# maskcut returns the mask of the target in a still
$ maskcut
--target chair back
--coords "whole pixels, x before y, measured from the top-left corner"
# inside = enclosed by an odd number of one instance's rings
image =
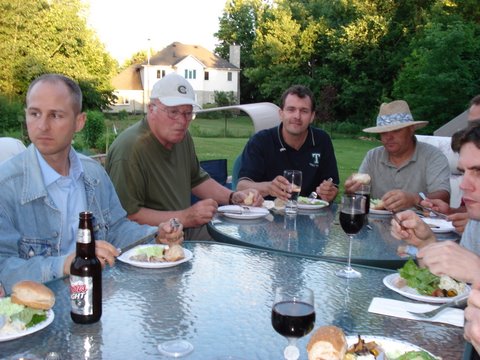
[[[206,171],[210,176],[213,179],[223,186],[230,187],[227,183],[228,172],[227,171],[227,159],[215,159],[209,160],[200,161],[200,165],[202,169]],[[192,193],[191,198],[191,204],[195,203],[200,199],[195,196]]]
[[[26,148],[22,141],[19,140],[14,138],[6,137],[0,137],[0,163],[24,151]]]

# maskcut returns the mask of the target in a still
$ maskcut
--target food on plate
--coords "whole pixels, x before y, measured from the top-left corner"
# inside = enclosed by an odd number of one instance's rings
[[[352,176],[352,180],[356,182],[358,182],[365,185],[370,183],[371,182],[371,178],[369,174],[363,173],[354,173]]]
[[[381,348],[381,346],[374,341],[367,342],[358,335],[358,341],[347,349],[347,353],[344,360],[357,360],[355,359],[375,360],[382,353],[384,357],[385,350]]]
[[[297,200],[298,203],[310,205],[322,205],[326,203],[324,200],[319,199],[315,199],[302,196],[299,196]]]
[[[249,206],[253,204],[254,197],[254,193],[253,192],[249,192],[248,196],[244,199],[244,204]]]
[[[417,290],[418,294],[439,297],[453,297],[465,291],[466,285],[465,283],[457,281],[446,275],[438,276],[433,274],[426,268],[421,268],[410,258],[399,271],[401,277],[397,283],[396,286],[400,288],[406,285]]]
[[[21,281],[13,286],[12,290],[13,292],[11,297],[0,298],[0,315],[5,317],[5,324],[0,329],[0,335],[7,335],[16,334],[40,323],[47,319],[47,312],[55,304],[55,297],[52,291],[44,285],[33,281]]]
[[[347,342],[343,330],[335,326],[322,326],[313,333],[307,345],[308,359],[311,360],[343,360],[347,349]]]
[[[386,209],[382,200],[380,199],[371,199],[370,202],[370,208],[376,210],[386,210]]]
[[[24,305],[31,308],[44,310],[48,310],[53,307],[55,301],[55,297],[53,292],[49,288],[42,284],[37,282],[31,281],[23,281],[16,283],[12,288],[11,302],[21,305]]]
[[[185,255],[184,251],[181,245],[176,244],[170,246],[165,250],[164,255],[165,260],[171,262],[177,261],[182,259],[186,256]]]
[[[163,262],[170,262],[177,261],[184,258],[185,256],[183,249],[180,245],[175,244],[168,247],[160,246],[150,246],[144,247],[137,249],[134,254],[128,258],[133,261],[154,263]]]

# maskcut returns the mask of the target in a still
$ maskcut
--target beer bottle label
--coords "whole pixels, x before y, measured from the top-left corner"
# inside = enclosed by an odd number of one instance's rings
[[[89,229],[83,229],[79,228],[77,234],[77,243],[87,244],[91,243],[91,234]]]
[[[71,309],[72,312],[79,315],[92,315],[94,310],[93,307],[93,277],[82,277],[74,275],[70,275],[70,287]]]

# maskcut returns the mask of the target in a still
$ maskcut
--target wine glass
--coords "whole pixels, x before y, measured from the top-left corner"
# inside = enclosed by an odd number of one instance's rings
[[[290,184],[287,191],[292,196],[288,200],[285,206],[285,214],[290,215],[296,214],[298,209],[297,204],[298,197],[301,191],[302,183],[302,171],[298,170],[284,170],[283,176],[288,180]]]
[[[300,353],[296,343],[297,339],[306,335],[314,328],[315,319],[314,298],[313,292],[310,288],[305,288],[298,290],[291,289],[284,287],[280,287],[275,290],[275,296],[272,308],[271,320],[273,328],[280,334],[286,337],[288,341],[288,345],[284,350],[284,357],[288,360],[295,360],[299,358]]]
[[[364,224],[366,215],[365,212],[366,206],[365,208],[366,196],[355,194],[346,194],[342,196],[339,220],[340,218],[340,224],[343,230],[349,236],[349,244],[348,261],[346,267],[336,272],[336,276],[347,278],[357,278],[361,277],[361,273],[355,270],[351,266],[351,259],[352,241],[353,235],[357,234],[360,231]]]

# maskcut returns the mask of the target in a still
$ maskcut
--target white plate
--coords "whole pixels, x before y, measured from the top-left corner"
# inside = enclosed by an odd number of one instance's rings
[[[270,214],[266,208],[260,207],[248,207],[248,210],[243,210],[243,213],[240,214],[236,213],[229,213],[228,210],[235,211],[242,211],[243,207],[236,205],[227,205],[219,207],[219,214],[229,218],[238,219],[256,219],[264,217]]]
[[[414,300],[426,302],[439,304],[449,302],[456,298],[454,297],[435,297],[426,295],[422,295],[418,293],[416,289],[406,286],[400,288],[396,285],[398,281],[401,277],[399,273],[396,273],[386,276],[383,280],[384,285],[394,291],[406,297]],[[458,296],[470,292],[470,287],[467,285],[464,292],[456,296]]]
[[[136,254],[138,249],[150,247],[160,247],[164,248],[168,245],[154,244],[149,244],[145,245],[140,245],[133,248],[126,252],[121,254],[117,259],[125,263],[129,264],[133,266],[144,268],[166,268],[175,266],[188,261],[194,256],[190,250],[184,248],[184,252],[185,256],[183,259],[177,261],[171,262],[148,262],[131,260],[130,257]]]
[[[330,204],[326,201],[318,199],[311,199],[311,202],[313,202],[308,204],[300,201],[297,201],[298,207],[298,209],[305,210],[313,210],[320,209],[329,205]]]
[[[369,342],[373,341],[383,348],[388,358],[394,359],[410,351],[425,351],[434,358],[436,356],[434,355],[418,346],[417,346],[405,341],[381,336],[365,336],[361,335],[361,337],[365,342]],[[358,336],[346,336],[348,347],[353,345],[358,342]]]
[[[47,312],[47,316],[46,320],[34,326],[14,334],[0,334],[0,342],[3,342],[16,339],[22,337],[26,336],[41,330],[45,328],[53,322],[54,318],[54,314],[53,310],[48,310]]]
[[[455,229],[451,222],[447,221],[443,219],[438,219],[425,217],[421,219],[427,224],[435,226],[436,227],[431,227],[431,230],[435,233],[445,233],[455,231]]]
[[[369,211],[370,214],[381,215],[391,215],[392,213],[391,211],[385,210],[379,210],[370,208]]]

